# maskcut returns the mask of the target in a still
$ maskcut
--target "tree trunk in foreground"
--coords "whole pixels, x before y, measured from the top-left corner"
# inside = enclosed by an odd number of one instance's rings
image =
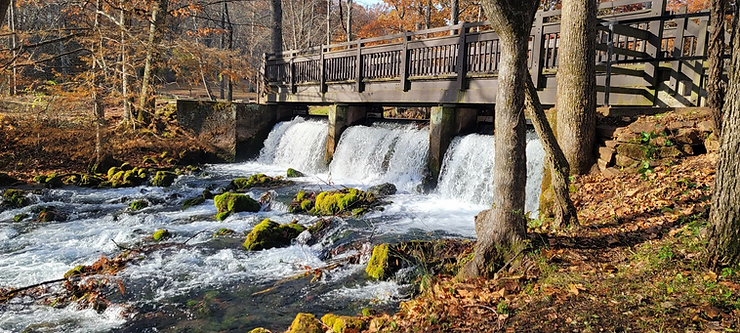
[[[143,122],[148,122],[149,116],[154,110],[155,100],[152,86],[154,67],[159,55],[158,46],[162,37],[162,31],[167,13],[167,0],[156,0],[151,9],[151,20],[149,28],[149,35],[144,70],[142,78],[142,86],[140,94],[139,107],[137,120]]]
[[[461,271],[462,277],[490,276],[506,262],[518,255],[523,248],[526,235],[526,225],[524,217],[526,174],[525,136],[526,128],[524,113],[525,94],[527,75],[527,51],[530,31],[538,1],[534,0],[483,0],[482,4],[494,30],[499,35],[502,55],[498,76],[498,87],[495,110],[495,148],[494,183],[493,187],[494,203],[492,209],[481,212],[475,220],[477,240],[473,259],[465,265]]]
[[[720,141],[719,159],[717,165],[714,191],[709,219],[710,224],[709,241],[710,266],[717,268],[735,266],[740,262],[740,177],[736,177],[740,172],[740,132],[736,129],[740,127],[740,36],[736,30],[733,34],[733,46],[727,92],[723,110],[723,117]],[[737,26],[732,28],[737,30]]]
[[[559,142],[570,166],[570,172],[574,174],[583,174],[588,173],[595,162],[593,150],[595,138],[596,114],[595,53],[596,29],[595,31],[597,2],[592,0],[563,0],[562,8],[561,38],[558,57],[557,84],[557,130]]]
[[[5,22],[5,18],[11,3],[11,0],[0,0],[0,27],[2,24],[2,22]]]
[[[570,197],[569,186],[569,165],[557,141],[548,121],[538,97],[536,89],[530,75],[527,73],[526,107],[536,132],[542,143],[545,153],[545,162],[546,170],[550,170],[551,174],[551,184],[555,197],[555,204],[552,208],[552,212],[554,216],[554,221],[552,227],[555,229],[563,229],[570,226],[576,226],[579,224],[577,216],[577,211]]]
[[[722,58],[724,51],[725,22],[724,18],[726,7],[726,0],[711,0],[710,13],[710,30],[709,43],[707,52],[708,64],[706,89],[707,93],[707,105],[710,109],[711,114],[715,125],[715,135],[720,136],[722,124],[722,112],[724,100],[725,86],[722,80],[722,75],[724,68],[724,61]]]

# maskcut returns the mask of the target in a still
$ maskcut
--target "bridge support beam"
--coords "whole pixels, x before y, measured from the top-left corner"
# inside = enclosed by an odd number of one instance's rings
[[[333,158],[334,153],[344,130],[350,126],[362,123],[366,120],[367,107],[359,106],[352,106],[344,104],[336,104],[330,106],[328,114],[328,120],[329,124],[328,129],[329,131],[326,144],[325,157],[325,161],[327,165],[330,163]]]
[[[445,154],[453,138],[457,135],[475,132],[478,113],[476,109],[470,108],[456,108],[455,106],[445,105],[431,108],[430,121],[430,132],[428,162],[429,173],[424,186],[428,189],[435,187],[440,173]]]

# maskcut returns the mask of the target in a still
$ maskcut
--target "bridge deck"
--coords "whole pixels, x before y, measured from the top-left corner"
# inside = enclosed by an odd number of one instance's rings
[[[463,23],[458,25],[354,41],[302,50],[292,50],[274,55],[266,55],[263,71],[266,83],[263,87],[263,101],[269,103],[331,104],[335,103],[396,105],[493,104],[496,99],[498,67],[501,55],[497,34],[489,29],[489,22]],[[708,12],[686,14],[685,7],[675,13],[665,12],[665,0],[621,0],[599,3],[600,18],[597,28],[597,100],[600,105],[698,105],[702,96],[708,17]],[[530,36],[528,66],[544,104],[554,104],[560,35],[559,11],[538,11]]]

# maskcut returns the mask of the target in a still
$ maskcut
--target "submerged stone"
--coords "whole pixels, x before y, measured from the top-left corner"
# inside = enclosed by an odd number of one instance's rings
[[[234,234],[235,232],[234,230],[226,228],[221,228],[215,233],[214,233],[213,237],[217,237],[222,236]]]
[[[147,207],[148,207],[149,203],[147,201],[143,200],[137,200],[135,201],[130,203],[129,208],[134,211],[143,209]]]
[[[344,333],[346,329],[361,330],[365,327],[365,323],[361,320],[353,317],[347,316],[338,316],[330,313],[325,315],[321,318],[321,321],[328,326],[331,327],[333,332],[338,333]]]
[[[251,230],[243,244],[245,250],[256,251],[289,245],[293,239],[306,229],[306,228],[296,223],[282,224],[282,225],[268,219],[264,219]]]
[[[259,203],[247,195],[227,192],[214,197],[214,203],[218,212],[217,219],[222,220],[226,218],[230,213],[241,212],[258,212],[261,208]]]
[[[171,186],[174,182],[177,177],[177,174],[167,171],[157,171],[156,175],[150,180],[150,186],[166,187]]]
[[[7,189],[2,196],[2,206],[5,207],[16,208],[20,208],[29,205],[31,201],[27,196],[28,192],[24,190],[16,189]]]
[[[292,178],[303,177],[305,176],[305,174],[292,168],[288,168],[286,174],[288,178]]]
[[[153,241],[160,241],[169,238],[171,235],[167,229],[161,229],[156,231],[152,234]]]
[[[397,191],[397,189],[395,185],[391,183],[385,183],[383,184],[382,184],[370,187],[367,191],[377,197],[381,197],[395,194]]]
[[[66,216],[60,212],[51,207],[47,207],[47,208],[42,209],[39,215],[37,220],[40,222],[64,221],[66,220]]]
[[[313,314],[305,313],[298,313],[295,318],[291,325],[286,333],[324,333],[323,325]]]
[[[206,199],[201,196],[202,197],[198,197],[187,199],[184,201],[181,207],[182,210],[185,210],[193,206],[196,206],[201,204],[205,202]]]
[[[24,213],[22,213],[14,216],[13,221],[16,222],[20,222],[25,219],[28,218],[29,215]]]

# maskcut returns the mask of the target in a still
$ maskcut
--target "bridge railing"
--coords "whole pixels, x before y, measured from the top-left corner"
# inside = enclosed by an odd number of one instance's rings
[[[368,83],[398,81],[403,92],[410,89],[410,82],[435,80],[452,81],[455,88],[462,91],[467,89],[469,80],[484,77],[496,77],[501,56],[498,34],[491,30],[488,22],[461,23],[456,25],[365,39],[265,55],[263,71],[268,89],[283,88],[290,94],[296,93],[296,87],[318,85],[318,92],[323,93],[333,84],[352,85],[355,92],[361,93]],[[700,95],[706,46],[708,12],[686,13],[685,7],[674,13],[666,11],[665,0],[620,0],[600,3],[596,53],[597,69],[603,77],[600,81],[604,94],[603,104],[609,104],[609,95],[611,86],[630,83],[612,75],[617,72],[644,77],[650,86],[657,87],[662,79],[657,71],[662,63],[671,63],[670,86],[677,92],[679,82],[684,82],[695,95]],[[530,36],[528,66],[538,89],[545,88],[545,77],[557,72],[560,37],[560,10],[537,11]],[[635,69],[636,65],[643,66],[642,70]]]

